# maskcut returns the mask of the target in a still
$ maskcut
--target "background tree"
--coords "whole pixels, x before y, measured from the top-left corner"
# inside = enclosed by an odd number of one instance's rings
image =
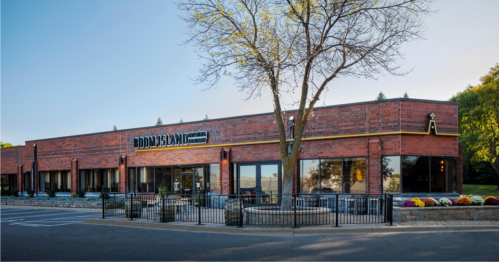
[[[206,120],[204,121],[209,120],[207,113],[205,117],[203,120]]]
[[[117,128],[115,124],[113,127],[113,131],[117,131]]]
[[[409,98],[408,94],[407,93],[406,91],[403,97],[404,98]]]
[[[6,142],[8,143],[4,143],[0,141],[0,148],[5,148],[9,147],[20,146],[20,144],[14,145],[10,143]]]
[[[181,118],[179,122],[179,123],[183,123],[184,122],[182,118]]]
[[[376,98],[375,100],[378,101],[387,99],[387,98],[381,91]]]
[[[425,16],[430,14],[429,0],[339,0],[331,1],[297,0],[179,0],[178,8],[185,12],[181,17],[187,25],[187,42],[195,46],[197,54],[205,61],[196,80],[211,87],[216,86],[222,76],[232,76],[237,86],[248,93],[248,98],[261,96],[263,88],[269,88],[273,101],[276,124],[279,135],[281,160],[284,168],[284,177],[283,194],[291,194],[294,170],[297,160],[303,132],[315,105],[328,89],[332,80],[339,77],[358,77],[373,78],[383,72],[393,75],[404,75],[396,61],[401,57],[400,48],[403,43],[419,39],[425,26],[423,22]],[[285,123],[289,116],[285,114],[285,106],[284,95],[289,98],[289,105],[298,107],[295,116],[296,120],[293,143],[290,153],[287,145]],[[282,201],[282,210],[291,210],[291,196],[285,195]]]
[[[480,78],[481,84],[474,86],[469,86],[462,92],[451,98],[451,101],[455,101],[459,103],[459,109],[458,113],[459,117],[459,132],[461,135],[459,140],[463,145],[463,149],[472,163],[477,163],[481,161],[489,162],[492,167],[495,171],[497,179],[499,176],[499,63],[491,69],[488,74]],[[498,181],[498,189],[499,191],[499,178]]]
[[[156,124],[156,126],[160,126],[164,124],[163,123],[160,117],[159,116]]]

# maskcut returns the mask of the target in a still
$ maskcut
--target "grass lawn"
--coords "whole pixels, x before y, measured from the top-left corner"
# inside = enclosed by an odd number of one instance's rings
[[[463,191],[464,195],[478,195],[495,196],[499,196],[499,190],[497,190],[497,185],[478,185],[464,184],[463,187]]]

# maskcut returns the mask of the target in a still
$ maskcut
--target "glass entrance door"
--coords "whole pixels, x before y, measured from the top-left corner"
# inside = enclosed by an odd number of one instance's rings
[[[194,174],[192,173],[183,173],[181,178],[182,180],[182,193],[185,197],[190,196],[192,196],[194,188],[193,187],[193,178]]]
[[[256,204],[254,205],[269,204],[277,204],[277,196],[281,190],[280,164],[274,163],[269,164],[242,164],[238,165],[238,178],[237,193],[240,194],[246,205]]]

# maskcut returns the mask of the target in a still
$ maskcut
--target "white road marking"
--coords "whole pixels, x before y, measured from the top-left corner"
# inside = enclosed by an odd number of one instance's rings
[[[27,226],[32,227],[48,227],[59,226],[73,224],[71,223],[59,224],[53,225],[49,225],[35,224],[25,223],[18,222],[10,224],[11,225]]]
[[[55,214],[40,215],[30,216],[14,217],[9,217],[9,219],[24,218],[35,217],[46,216],[50,216],[59,215],[59,213],[53,213]],[[71,212],[74,213],[85,213],[83,212]],[[67,213],[69,214],[63,214],[65,215],[69,215],[72,213]]]
[[[4,211],[1,212],[1,216],[3,217],[5,215],[16,215],[23,214],[34,213],[49,212],[53,212],[53,210],[49,210],[51,211],[43,211],[27,212],[16,212],[8,213],[4,213]]]

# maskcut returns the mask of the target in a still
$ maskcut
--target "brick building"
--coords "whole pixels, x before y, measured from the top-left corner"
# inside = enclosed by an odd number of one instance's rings
[[[237,193],[239,188],[255,188],[258,194],[262,192],[275,194],[281,192],[282,178],[277,127],[272,113],[261,114],[106,132],[29,141],[23,146],[1,149],[2,189],[17,188],[21,193],[31,189],[41,194],[53,188],[61,195],[83,190],[97,194],[102,191],[121,193],[141,192],[146,193],[168,192],[189,194],[193,192],[224,195]],[[458,103],[399,98],[316,108],[307,125],[304,135],[294,180],[294,193],[340,193],[449,194],[462,193],[462,150],[458,140]],[[286,120],[296,112],[290,111],[285,113]]]

